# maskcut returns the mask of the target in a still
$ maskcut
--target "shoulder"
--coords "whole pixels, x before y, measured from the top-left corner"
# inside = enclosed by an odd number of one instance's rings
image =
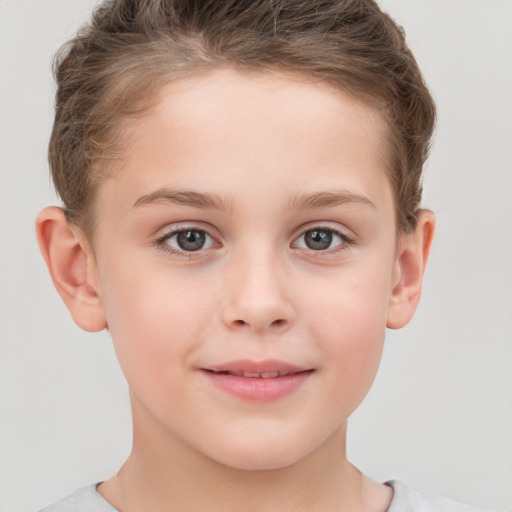
[[[399,481],[390,481],[385,483],[392,488],[394,492],[393,498],[387,512],[489,512],[484,510],[449,498],[441,497],[436,497],[424,494]]]
[[[119,512],[115,508],[108,503],[96,490],[96,484],[79,489],[71,495],[39,511],[40,512]]]

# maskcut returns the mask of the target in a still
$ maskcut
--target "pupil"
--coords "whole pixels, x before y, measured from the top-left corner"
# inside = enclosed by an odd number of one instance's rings
[[[315,250],[323,250],[328,249],[332,242],[332,232],[327,231],[323,230],[313,230],[306,232],[305,241],[308,248]]]
[[[191,230],[189,231],[185,231],[178,233],[177,237],[177,241],[180,248],[186,251],[196,251],[200,249],[204,246],[205,242],[205,233],[200,231]]]

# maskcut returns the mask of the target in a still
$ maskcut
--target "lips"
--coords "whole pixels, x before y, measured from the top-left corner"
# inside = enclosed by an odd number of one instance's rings
[[[309,376],[313,373],[313,369],[289,364],[278,360],[267,360],[258,362],[247,360],[239,360],[217,365],[201,368],[202,373],[219,389],[244,400],[261,402],[277,400],[295,391],[308,380]]]
[[[282,377],[310,370],[307,368],[301,367],[277,360],[265,360],[260,362],[249,360],[239,360],[204,368],[206,371],[210,371],[214,373],[232,375],[249,378],[271,378]]]

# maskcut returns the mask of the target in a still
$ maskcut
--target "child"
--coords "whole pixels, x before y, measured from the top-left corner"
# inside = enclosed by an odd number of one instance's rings
[[[396,329],[408,324],[416,309],[435,224],[433,213],[420,208],[422,170],[434,124],[435,107],[400,29],[371,1],[228,0],[199,2],[192,0],[118,0],[105,3],[95,11],[93,21],[65,49],[57,63],[57,111],[49,150],[54,183],[65,207],[44,209],[37,219],[38,241],[55,285],[77,325],[88,331],[108,329],[130,389],[134,435],[132,452],[120,471],[109,480],[83,489],[44,511],[232,511],[314,510],[329,511],[474,510],[447,499],[431,499],[398,482],[376,483],[349,464],[346,455],[346,421],[364,397],[378,369],[386,327]]]

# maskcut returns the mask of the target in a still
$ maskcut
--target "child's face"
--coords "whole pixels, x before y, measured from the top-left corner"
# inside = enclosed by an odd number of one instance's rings
[[[384,125],[378,115],[363,105],[320,84],[307,83],[295,77],[249,76],[223,69],[205,77],[173,83],[164,89],[158,108],[134,126],[126,156],[117,171],[99,187],[97,210],[95,283],[121,365],[130,385],[136,435],[176,443],[233,467],[259,469],[286,466],[344,436],[345,421],[366,394],[377,371],[393,289],[399,279],[393,196],[384,167]],[[266,374],[267,379],[240,375],[244,372]],[[294,374],[275,378],[275,372]]]

